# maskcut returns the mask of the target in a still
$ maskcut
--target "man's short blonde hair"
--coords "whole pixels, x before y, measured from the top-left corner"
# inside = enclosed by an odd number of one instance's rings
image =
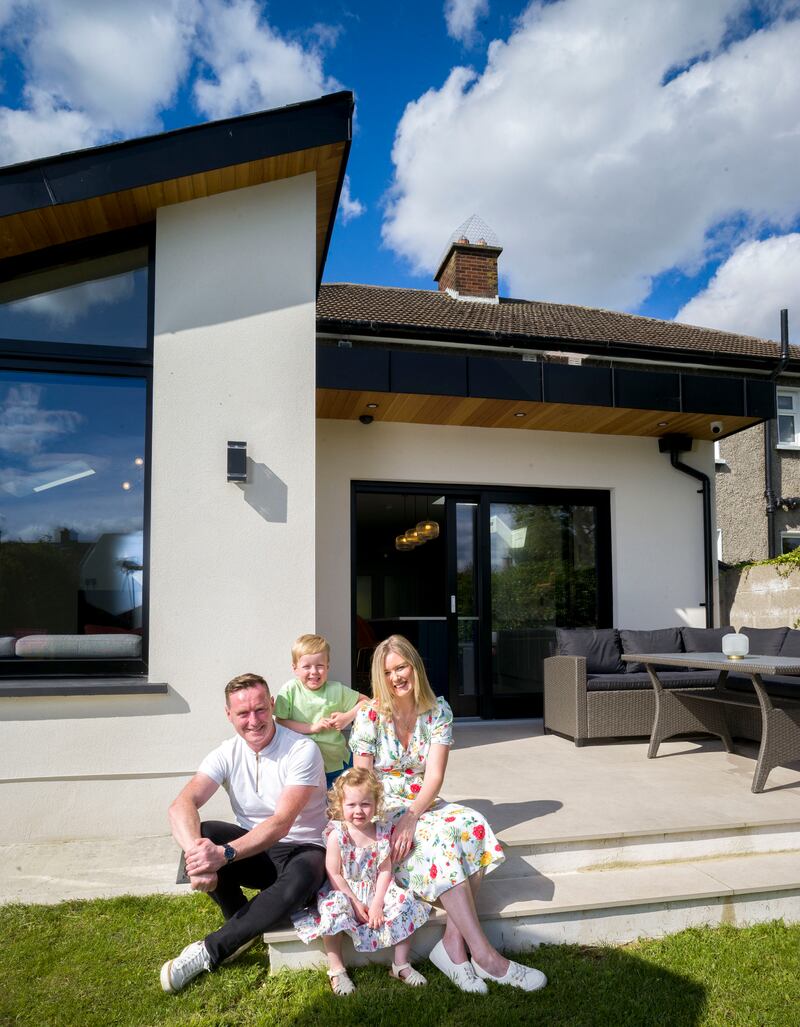
[[[292,665],[296,666],[300,659],[305,656],[314,655],[320,653],[324,653],[327,661],[330,662],[330,646],[328,642],[324,637],[314,634],[303,634],[297,638],[291,649],[292,659]]]
[[[266,691],[268,699],[270,695],[269,687],[266,680],[260,675],[253,673],[245,673],[238,676],[229,681],[225,688],[225,699],[226,707],[230,707],[230,696],[234,693],[238,691],[254,687],[263,687]]]

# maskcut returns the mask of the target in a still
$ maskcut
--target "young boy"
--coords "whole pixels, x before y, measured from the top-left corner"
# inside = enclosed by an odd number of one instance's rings
[[[361,703],[368,701],[368,697],[355,691],[339,682],[328,681],[330,646],[324,637],[305,633],[297,639],[292,648],[292,667],[295,677],[282,686],[276,698],[274,711],[275,719],[284,726],[299,733],[311,735],[322,753],[328,788],[353,760],[342,730],[353,721]]]

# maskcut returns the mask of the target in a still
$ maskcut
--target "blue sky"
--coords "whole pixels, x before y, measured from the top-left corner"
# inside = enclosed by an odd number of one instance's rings
[[[607,307],[776,337],[780,306],[790,307],[790,323],[800,322],[800,67],[799,0],[561,0],[549,3],[490,0],[409,0],[405,3],[226,0],[69,0],[0,0],[0,164],[312,98],[341,87],[356,92],[356,127],[345,198],[336,225],[324,279],[427,288],[449,232],[475,212],[493,228],[503,244],[501,290],[505,295]]]

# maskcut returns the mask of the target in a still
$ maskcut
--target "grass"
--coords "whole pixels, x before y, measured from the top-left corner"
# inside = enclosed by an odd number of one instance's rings
[[[420,967],[430,978],[429,987],[415,991],[389,979],[385,968],[374,966],[352,971],[358,993],[347,999],[335,999],[321,970],[267,976],[263,949],[257,945],[233,965],[200,978],[175,997],[161,992],[157,973],[162,962],[218,925],[214,910],[206,896],[151,897],[61,903],[56,906],[7,905],[0,908],[0,1024],[38,1027],[134,1025],[138,1027],[252,1027],[256,1025],[312,1027],[347,1025],[459,1025],[483,1022],[504,1027],[533,1023],[574,1027],[711,1027],[796,1027],[800,1020],[800,928],[778,921],[749,928],[692,929],[667,938],[618,947],[545,946],[520,958],[543,969],[551,980],[548,989],[532,995],[493,985],[487,997],[463,995],[426,963]]]

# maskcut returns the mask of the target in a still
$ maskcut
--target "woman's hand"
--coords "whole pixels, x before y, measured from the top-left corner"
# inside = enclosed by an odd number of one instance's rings
[[[371,905],[368,912],[368,926],[372,929],[376,929],[382,926],[385,922],[383,912],[382,903]]]
[[[368,923],[370,914],[366,905],[355,898],[355,897],[351,899],[351,903],[356,918],[359,923],[364,924]]]
[[[391,850],[392,861],[396,863],[400,862],[408,856],[414,846],[414,835],[418,819],[416,814],[409,810],[398,820],[392,831]]]

